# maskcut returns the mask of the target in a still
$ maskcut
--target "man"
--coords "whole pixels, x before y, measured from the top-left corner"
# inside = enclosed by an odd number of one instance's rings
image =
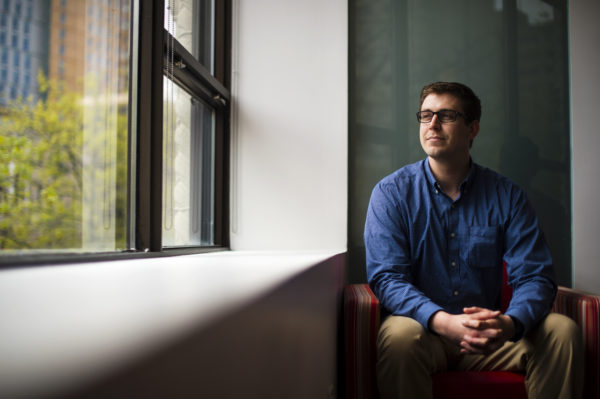
[[[470,88],[458,83],[437,82],[423,87],[417,117],[420,124],[420,141],[427,159],[404,167],[379,182],[373,191],[366,219],[365,238],[369,284],[389,315],[379,330],[377,372],[379,390],[383,398],[432,398],[431,375],[441,370],[508,370],[525,372],[528,398],[581,398],[583,354],[581,335],[575,323],[569,318],[550,312],[556,293],[552,260],[536,218],[522,190],[509,180],[471,161],[470,147],[480,128],[481,103]],[[499,311],[504,261],[514,296],[504,314]]]

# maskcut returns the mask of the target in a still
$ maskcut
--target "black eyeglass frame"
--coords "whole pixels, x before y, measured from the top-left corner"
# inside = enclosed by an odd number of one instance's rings
[[[432,120],[434,115],[437,115],[440,123],[450,123],[455,122],[458,116],[461,116],[466,122],[470,122],[469,121],[465,114],[458,111],[447,109],[443,109],[438,111],[429,111],[427,110],[423,111],[419,111],[416,113],[417,119],[420,123],[430,123]],[[454,117],[450,120],[442,120],[441,114],[445,112],[447,117],[449,112]],[[431,113],[431,119],[427,120],[428,121],[423,121],[422,115],[420,115],[424,113]]]

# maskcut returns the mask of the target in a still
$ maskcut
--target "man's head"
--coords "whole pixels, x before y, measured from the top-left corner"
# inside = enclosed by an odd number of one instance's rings
[[[469,158],[469,150],[475,137],[479,131],[479,120],[481,112],[480,102],[470,88],[458,83],[437,82],[424,87],[421,94],[420,107],[417,117],[420,123],[420,138],[423,149],[430,158],[440,161],[445,160],[464,160]]]
[[[420,109],[426,97],[431,94],[448,94],[457,98],[462,106],[462,111],[466,118],[466,122],[469,123],[475,120],[479,121],[481,117],[481,104],[479,99],[470,88],[463,84],[455,82],[436,82],[424,86],[421,92],[419,108],[420,106]]]

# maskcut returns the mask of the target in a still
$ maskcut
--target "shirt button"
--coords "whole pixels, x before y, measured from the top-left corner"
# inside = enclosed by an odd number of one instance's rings
[[[459,291],[455,291],[453,292],[454,296],[458,296],[459,295]]]
[[[455,237],[455,233],[451,233],[450,235],[453,239]]]
[[[456,266],[456,262],[454,261],[452,261],[451,264],[452,267],[455,267]]]

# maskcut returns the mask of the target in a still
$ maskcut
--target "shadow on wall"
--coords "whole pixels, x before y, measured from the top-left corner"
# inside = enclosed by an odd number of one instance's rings
[[[538,217],[547,242],[551,250],[556,270],[556,276],[560,285],[571,287],[571,248],[570,213],[569,204],[565,204],[557,197],[556,193],[565,191],[557,189],[557,185],[564,184],[569,181],[569,165],[553,160],[542,158],[538,146],[528,137],[515,135],[506,139],[501,149],[500,164],[500,172],[513,180],[524,189]]]

